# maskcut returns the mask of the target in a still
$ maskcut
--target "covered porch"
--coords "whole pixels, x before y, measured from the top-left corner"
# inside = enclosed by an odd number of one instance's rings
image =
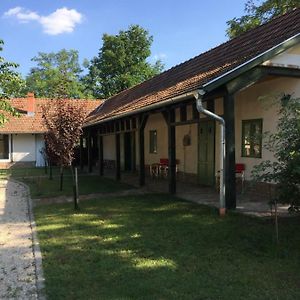
[[[185,198],[190,198],[194,201],[219,203],[216,188],[216,174],[219,170],[220,144],[220,127],[218,123],[197,111],[195,91],[190,92],[137,109],[129,109],[116,114],[108,119],[103,119],[84,128],[84,135],[81,141],[81,169],[86,165],[90,172],[97,172],[100,176],[104,176],[106,168],[116,180],[129,181],[135,178],[133,185],[149,189],[155,192],[168,192],[180,196],[185,193]],[[241,156],[241,125],[244,119],[255,119],[259,117],[272,120],[274,126],[274,112],[266,114],[263,110],[253,110],[253,94],[256,102],[261,94],[273,90],[275,85],[282,91],[292,91],[300,74],[290,68],[258,66],[243,74],[220,85],[212,84],[201,97],[206,109],[224,118],[226,126],[225,131],[226,142],[225,147],[226,156],[225,163],[225,182],[226,186],[225,199],[226,209],[238,209],[240,201],[252,201],[237,193],[236,178],[236,164],[242,161],[250,162],[247,172],[252,168],[253,158],[248,159]],[[166,176],[162,181],[150,176],[152,165],[160,166],[162,158],[165,162]],[[163,152],[158,153],[159,144]],[[187,176],[189,180],[182,180]],[[190,150],[185,151],[191,145]]]

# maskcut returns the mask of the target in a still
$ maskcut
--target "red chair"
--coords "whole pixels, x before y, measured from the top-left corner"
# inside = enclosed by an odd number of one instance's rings
[[[236,163],[235,168],[235,174],[239,174],[241,175],[242,187],[242,194],[244,191],[245,173],[245,164],[240,163]],[[217,188],[219,191],[219,183],[220,171],[217,171],[216,176],[216,180]]]
[[[245,174],[245,164],[239,163],[238,162],[235,166],[235,172],[236,174],[240,174],[241,175],[242,187],[242,193],[244,192],[244,188]]]
[[[162,175],[164,177],[168,177],[169,160],[165,158],[161,158],[160,160],[159,167],[159,171],[160,175]],[[179,160],[176,160],[176,174],[178,171]]]

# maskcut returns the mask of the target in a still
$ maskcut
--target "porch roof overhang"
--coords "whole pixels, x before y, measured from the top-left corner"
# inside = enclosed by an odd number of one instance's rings
[[[188,100],[195,99],[200,89],[203,94],[203,100],[206,100],[217,91],[221,89],[225,96],[225,93],[233,94],[241,89],[254,83],[266,75],[289,77],[300,77],[300,69],[287,67],[265,66],[262,65],[264,62],[300,43],[300,32],[286,40],[262,53],[227,72],[213,79],[199,87],[190,91],[174,97],[130,111],[99,120],[91,124],[85,124],[82,128],[94,127],[104,123],[123,118],[129,117],[143,113],[148,113],[168,106],[174,104]]]

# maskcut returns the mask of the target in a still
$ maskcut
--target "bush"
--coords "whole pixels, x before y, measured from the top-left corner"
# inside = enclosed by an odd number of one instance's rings
[[[279,118],[277,126],[277,132],[267,134],[267,140],[265,144],[265,148],[273,153],[276,160],[274,163],[269,160],[265,161],[254,167],[252,174],[253,179],[257,181],[269,182],[276,183],[276,189],[275,200],[281,203],[285,203],[290,204],[292,210],[297,210],[300,205],[300,98],[293,98],[289,95],[284,95],[280,100]]]

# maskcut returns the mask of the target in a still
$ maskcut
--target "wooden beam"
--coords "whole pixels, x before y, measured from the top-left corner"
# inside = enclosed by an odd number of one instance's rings
[[[145,160],[144,141],[144,130],[147,122],[148,116],[149,115],[140,115],[138,118],[138,122],[139,148],[139,184],[140,186],[144,186],[145,184]]]
[[[167,125],[170,123],[169,116],[169,111],[168,110],[165,110],[161,111],[161,112],[165,121]],[[175,123],[175,118],[174,121]]]
[[[131,171],[136,171],[136,133],[137,132],[133,131],[131,133],[131,142],[132,140],[131,147]]]
[[[266,76],[266,72],[262,71],[264,70],[259,67],[256,67],[243,74],[227,83],[226,85],[228,93],[232,95],[244,88],[253,84],[262,78]],[[226,94],[225,97],[227,97]]]
[[[196,106],[196,102],[194,101],[192,104],[192,116],[193,120],[197,121],[198,122],[200,117],[199,114],[199,113]]]
[[[185,104],[184,106],[180,106],[180,121],[183,122],[187,121],[187,107]]]
[[[116,175],[115,173],[116,180],[120,180],[121,178],[120,160],[120,134],[118,133],[116,134],[115,135],[115,144],[116,150],[115,148],[116,154],[116,167],[115,165],[116,169]]]
[[[211,99],[207,101],[207,109],[212,112],[214,113],[215,111],[215,99]]]
[[[81,135],[80,140],[80,170],[83,171],[84,167],[84,153],[83,142],[83,138]]]
[[[226,143],[225,146],[226,155],[225,166],[225,183],[226,187],[225,194],[225,200],[226,208],[231,209],[236,209],[236,192],[235,169],[235,115],[234,96],[231,94],[227,94],[223,101],[224,105],[225,132]]]
[[[99,171],[99,176],[103,176],[104,172],[103,154],[103,137],[100,133],[99,131],[98,133],[98,155]]]
[[[186,120],[188,121],[180,122],[182,121],[173,122],[169,125],[176,126],[186,125],[193,124],[198,124],[199,122],[199,120]]]
[[[169,164],[168,169],[169,191],[169,193],[174,194],[176,193],[176,128],[173,124],[172,126],[171,123],[175,122],[175,110],[173,109],[168,111],[168,160]]]
[[[88,164],[88,172],[91,173],[93,168],[92,167],[92,139],[91,132],[88,133],[87,142],[87,148]]]
[[[273,76],[288,77],[300,78],[300,69],[298,68],[285,67],[267,66],[260,66],[259,68],[267,75]]]

